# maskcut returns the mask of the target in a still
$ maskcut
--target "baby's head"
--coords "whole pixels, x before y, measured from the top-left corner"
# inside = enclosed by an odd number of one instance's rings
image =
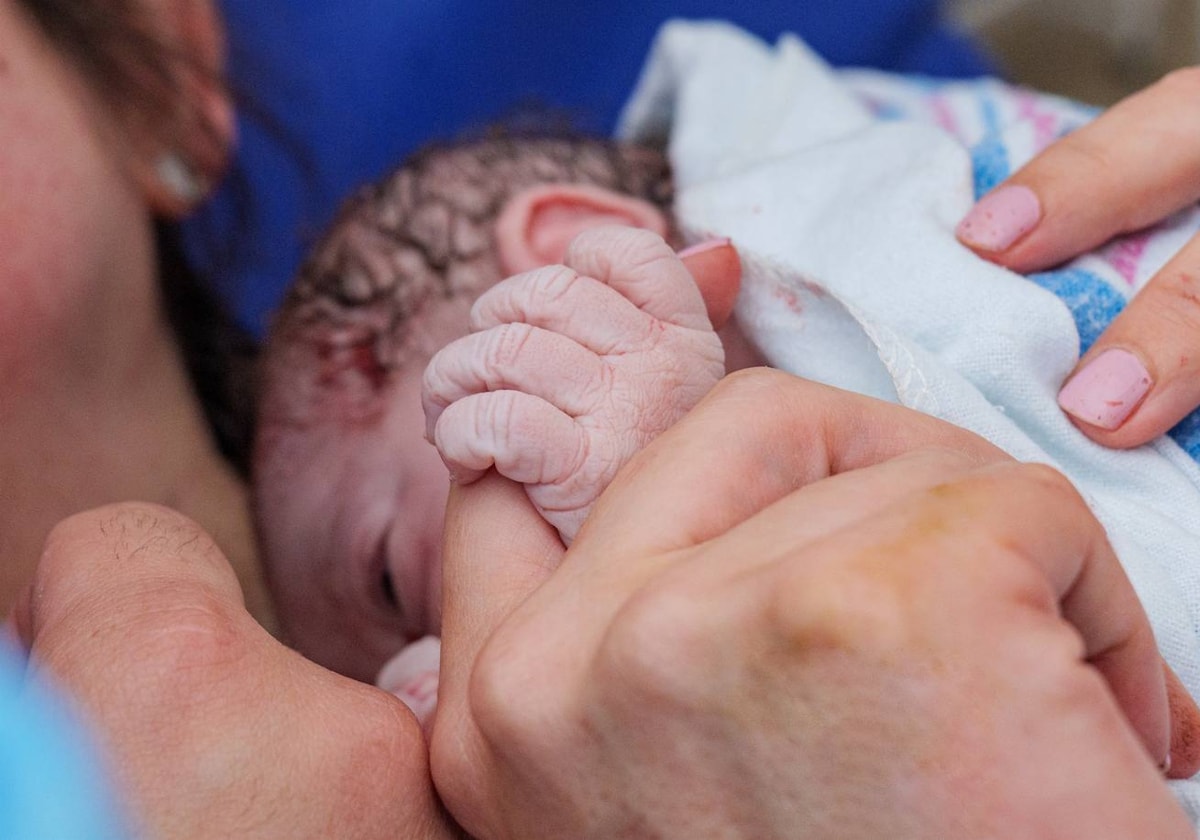
[[[665,159],[658,152],[594,139],[507,135],[424,151],[387,178],[352,197],[306,263],[276,317],[264,354],[263,391],[254,461],[255,501],[263,556],[287,640],[312,659],[354,677],[368,680],[406,642],[440,630],[440,539],[448,479],[436,451],[425,440],[419,389],[424,365],[440,347],[467,333],[469,308],[477,296],[506,276],[560,260],[570,239],[589,226],[616,223],[646,227],[670,238],[671,181]]]

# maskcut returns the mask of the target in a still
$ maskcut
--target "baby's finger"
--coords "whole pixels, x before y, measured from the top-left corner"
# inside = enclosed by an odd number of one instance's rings
[[[426,435],[432,441],[434,429],[443,411],[454,402],[475,394],[512,389],[544,399],[572,417],[593,411],[603,394],[595,389],[610,382],[601,359],[567,337],[521,323],[511,323],[458,339],[437,353],[426,367],[423,380],[422,400],[426,418]],[[592,387],[583,387],[583,383],[593,383]]]
[[[443,412],[433,431],[433,439],[454,480],[461,484],[471,483],[493,466],[505,477],[526,484],[551,484],[565,481],[579,468],[588,451],[583,430],[573,419],[543,399],[519,391],[503,390],[489,393],[475,394],[456,401]]]
[[[704,300],[709,318],[714,329],[720,329],[731,316],[740,286],[742,272],[738,252],[727,237],[700,242],[682,251],[677,254],[695,281]]]
[[[1193,240],[1143,288],[1093,345],[1060,391],[1059,404],[1089,437],[1106,446],[1124,448],[1140,445],[1166,432],[1200,403],[1200,279],[1194,270],[1200,260],[1200,240]]]
[[[620,351],[626,347],[643,345],[654,321],[614,288],[565,266],[547,266],[503,281],[494,286],[477,299],[471,310],[470,327],[473,332],[481,332],[503,324],[523,323],[567,336],[594,353],[605,355]]]
[[[1119,103],[1090,124],[1061,139],[978,202],[957,228],[958,239],[986,258],[1020,272],[1043,269],[1090,250],[1119,234],[1143,228],[1200,199],[1200,110],[1193,106],[1200,97],[1200,67],[1175,72],[1156,84]]]
[[[640,309],[658,320],[686,328],[707,330],[712,326],[704,300],[694,279],[678,256],[661,237],[650,231],[632,228],[607,226],[587,230],[575,238],[568,248],[564,263],[582,274],[596,279],[614,288]]]

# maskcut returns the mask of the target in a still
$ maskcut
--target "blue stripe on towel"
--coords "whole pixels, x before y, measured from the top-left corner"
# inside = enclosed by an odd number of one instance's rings
[[[1056,295],[1066,304],[1076,323],[1080,340],[1080,355],[1084,354],[1125,306],[1125,299],[1103,279],[1090,271],[1074,268],[1030,275],[1029,279]]]
[[[976,201],[1009,176],[1011,169],[1008,150],[1004,143],[1002,131],[995,101],[988,93],[982,91],[980,107],[985,130],[984,137],[971,151],[974,174],[974,187]]]

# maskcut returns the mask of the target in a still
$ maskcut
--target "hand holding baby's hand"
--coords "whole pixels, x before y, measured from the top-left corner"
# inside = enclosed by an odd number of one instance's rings
[[[562,265],[544,267],[503,281],[478,299],[471,312],[472,334],[447,346],[434,357],[425,373],[423,397],[429,436],[458,482],[472,482],[494,465],[502,475],[525,484],[530,499],[569,544],[598,496],[621,466],[636,452],[689,411],[724,375],[724,355],[696,282],[673,250],[656,233],[612,227],[588,231],[573,242]]]
[[[1090,124],[1057,141],[985,197],[959,225],[958,237],[983,257],[1021,273],[1048,269],[1118,236],[1145,228],[1200,200],[1200,114],[1193,104],[1200,93],[1200,67],[1177,72],[1118,104]],[[1192,239],[1150,279],[1085,354],[1059,393],[1059,403],[1086,436],[1108,447],[1127,448],[1142,444],[1166,432],[1200,404],[1200,305],[1195,267],[1200,256],[1200,239]]]

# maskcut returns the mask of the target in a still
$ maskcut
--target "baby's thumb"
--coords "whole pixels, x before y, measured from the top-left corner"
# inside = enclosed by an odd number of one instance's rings
[[[681,251],[678,255],[694,279],[703,297],[709,318],[714,329],[719,329],[731,316],[741,280],[741,265],[737,251],[728,238],[709,239]]]

